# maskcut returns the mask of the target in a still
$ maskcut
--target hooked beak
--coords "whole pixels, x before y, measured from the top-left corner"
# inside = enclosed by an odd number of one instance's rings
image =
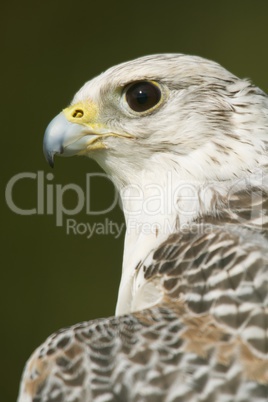
[[[97,139],[99,138],[99,135],[95,135],[90,131],[88,127],[68,121],[63,112],[62,112],[53,119],[48,126],[45,132],[43,143],[43,148],[44,154],[48,163],[52,168],[54,165],[54,156],[58,154],[65,156],[71,156],[80,153],[84,150],[87,150],[89,145]]]
[[[85,155],[94,150],[98,150],[107,148],[104,142],[106,137],[118,137],[131,139],[133,136],[126,133],[117,133],[113,132],[100,121],[97,106],[92,102],[83,103],[81,102],[65,109],[52,120],[48,126],[45,132],[43,144],[43,149],[46,159],[52,168],[54,165],[54,156],[58,154],[64,156],[81,155]]]
[[[52,168],[54,165],[54,156],[56,155],[71,156],[77,154],[84,154],[93,149],[98,149],[105,148],[101,140],[102,134],[107,133],[108,130],[103,127],[99,124],[95,124],[97,114],[94,106],[87,108],[82,105],[73,105],[66,109],[55,117],[48,126],[45,132],[43,144],[43,149],[46,159]]]

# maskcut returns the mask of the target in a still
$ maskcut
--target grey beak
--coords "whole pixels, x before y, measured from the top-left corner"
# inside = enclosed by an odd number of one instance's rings
[[[43,149],[46,159],[51,167],[55,166],[54,165],[54,155],[72,156],[78,154],[81,150],[86,149],[89,139],[93,140],[98,137],[89,129],[91,128],[75,123],[71,122],[65,117],[64,113],[59,113],[50,123],[47,128],[45,132],[43,144]]]
[[[45,132],[43,143],[43,150],[46,160],[53,169],[54,163],[54,154],[62,154],[64,149],[63,145],[66,129],[68,125],[68,122],[63,113],[58,114],[49,124]]]

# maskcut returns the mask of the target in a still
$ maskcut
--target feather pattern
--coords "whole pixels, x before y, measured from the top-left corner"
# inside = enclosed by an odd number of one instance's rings
[[[268,336],[267,329],[268,297],[268,250],[262,237],[253,238],[248,230],[197,224],[185,232],[171,235],[164,243],[151,253],[139,268],[148,282],[152,281],[162,294],[162,300],[157,306],[127,315],[82,323],[52,335],[40,349],[36,351],[26,370],[25,389],[34,391],[36,401],[157,401],[266,401],[268,396]]]

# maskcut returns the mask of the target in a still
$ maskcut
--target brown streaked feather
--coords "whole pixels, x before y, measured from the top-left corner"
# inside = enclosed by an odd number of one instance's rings
[[[57,395],[56,401],[148,401],[195,401],[199,400],[210,401],[233,400],[241,402],[255,400],[265,402],[268,394],[268,377],[267,338],[261,346],[254,338],[247,336],[246,330],[260,324],[267,331],[265,317],[252,320],[260,310],[267,317],[267,276],[268,250],[264,249],[263,239],[259,237],[252,239],[249,230],[234,229],[233,225],[208,229],[206,225],[195,225],[187,231],[171,235],[162,245],[152,252],[138,269],[142,270],[148,281],[160,281],[164,294],[162,303],[152,308],[124,316],[82,323],[58,333],[51,337],[29,362],[24,383],[27,390],[35,397],[34,401],[55,401],[44,397],[48,395]],[[181,400],[173,396],[172,391],[180,383]],[[218,309],[223,304],[230,310],[226,316],[223,309]],[[249,285],[252,291],[249,295],[244,291]],[[243,310],[245,300],[251,307]]]

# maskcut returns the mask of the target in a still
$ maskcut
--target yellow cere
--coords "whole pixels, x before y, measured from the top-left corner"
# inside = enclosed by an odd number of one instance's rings
[[[86,101],[84,102],[80,102],[70,106],[64,109],[63,112],[68,121],[74,123],[83,125],[87,125],[91,127],[95,126],[93,127],[100,126],[97,122],[98,116],[98,108],[95,103],[94,103],[90,101]]]

